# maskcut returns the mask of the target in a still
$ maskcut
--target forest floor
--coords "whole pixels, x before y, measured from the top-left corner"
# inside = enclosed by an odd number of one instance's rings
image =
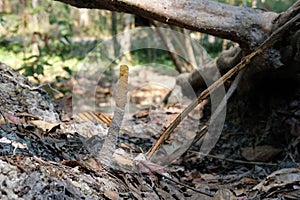
[[[91,138],[100,138],[98,142],[103,141],[112,117],[117,76],[113,74],[101,77],[95,90],[83,91],[78,87],[71,88],[77,83],[83,88],[92,88],[93,84],[87,79],[73,79],[63,82],[52,84],[57,90],[68,88],[74,92],[51,101],[43,88],[34,86],[1,63],[0,84],[1,93],[0,108],[2,117],[0,123],[0,199],[7,199],[210,199],[300,199],[300,158],[299,154],[300,134],[300,87],[294,87],[290,92],[283,89],[275,92],[268,86],[256,90],[247,95],[234,95],[227,105],[226,119],[221,136],[208,155],[201,154],[202,139],[186,151],[187,147],[210,117],[210,101],[201,109],[195,110],[185,118],[156,153],[152,162],[145,160],[137,164],[132,164],[131,158],[148,151],[163,131],[192,100],[178,94],[174,100],[166,104],[161,103],[165,96],[175,85],[177,73],[171,70],[151,67],[141,67],[131,71],[129,77],[130,97],[117,145],[116,166],[106,169],[91,153]],[[80,112],[74,115],[72,105],[80,106]],[[73,99],[84,94],[84,98]],[[92,105],[86,102],[91,99]]]

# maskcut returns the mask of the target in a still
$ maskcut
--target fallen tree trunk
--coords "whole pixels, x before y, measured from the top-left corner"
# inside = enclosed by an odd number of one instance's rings
[[[238,7],[207,0],[203,1],[185,0],[187,1],[173,0],[100,0],[89,1],[75,0],[57,0],[80,8],[88,8],[105,9],[113,11],[133,13],[152,20],[156,20],[164,23],[174,25],[212,35],[239,43],[243,49],[252,49],[256,47],[264,40],[271,29],[273,20],[279,15],[273,12],[268,12],[260,9],[256,9],[245,7]]]

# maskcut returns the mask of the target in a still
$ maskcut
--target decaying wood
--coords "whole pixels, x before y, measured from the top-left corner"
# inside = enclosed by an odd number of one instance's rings
[[[206,65],[202,66],[198,69],[193,70],[186,78],[189,83],[196,92],[201,86],[205,85],[205,82],[199,71],[199,69],[206,72],[206,74],[207,74],[214,73],[214,69],[218,69],[221,74],[227,73],[226,72],[240,62],[241,59],[243,55],[241,48],[237,45],[225,51],[217,58],[213,60],[206,64]],[[213,74],[209,77],[214,77]]]
[[[207,0],[201,1],[188,0],[184,1],[178,0],[107,0],[95,0],[91,1],[75,0],[57,0],[81,8],[88,8],[105,9],[115,11],[133,13],[152,20],[156,20],[164,23],[178,26],[223,38],[239,43],[241,47],[246,49],[251,48],[253,49],[259,46],[271,29],[273,20],[279,15],[275,13],[246,7],[238,7]]]
[[[113,159],[113,155],[116,148],[117,139],[119,135],[120,129],[125,111],[125,106],[127,101],[128,81],[128,66],[124,65],[120,65],[120,74],[117,93],[116,96],[116,105],[114,113],[114,115],[110,124],[110,125],[107,136],[105,140],[101,149],[96,152],[93,152],[95,156],[96,159],[100,162],[106,167],[111,167],[111,164]]]
[[[249,87],[248,82],[246,84],[247,79],[257,73],[274,69],[283,65],[283,64],[287,66],[286,71],[291,74],[296,74],[297,68],[299,64],[300,58],[300,44],[299,35],[299,31],[295,31],[290,33],[290,37],[285,36],[281,39],[287,40],[283,44],[283,46],[278,49],[272,49],[271,51],[267,52],[259,58],[256,59],[251,68],[247,69],[247,72],[244,73],[243,81],[243,89]],[[225,73],[239,62],[245,52],[243,48],[243,51],[238,45],[226,51],[223,51],[220,56],[216,59],[208,63],[204,66],[201,66],[201,69],[206,71],[208,74],[211,69],[218,68],[221,74]],[[273,21],[271,30],[269,34],[273,32],[279,28],[283,25],[290,19],[300,12],[300,1],[297,1],[294,5],[290,7],[287,11],[283,12]],[[198,69],[197,69],[185,77],[194,90],[198,90],[200,86],[205,85],[205,82]]]

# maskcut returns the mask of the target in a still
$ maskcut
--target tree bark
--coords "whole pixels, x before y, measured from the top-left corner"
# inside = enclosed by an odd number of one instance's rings
[[[113,45],[114,49],[113,47],[114,54],[113,52],[114,56],[113,54],[114,57],[118,55],[119,52],[117,52],[118,50],[117,46],[118,47],[117,35],[116,37],[117,33],[117,17],[116,12],[112,12],[111,15],[111,34],[113,38]]]
[[[176,69],[179,73],[183,73],[183,72],[187,71],[184,65],[184,64],[178,55],[175,53],[173,53],[177,51],[176,50],[171,40],[170,36],[166,35],[162,30],[158,28],[157,31],[160,37],[164,43],[167,48],[171,59],[172,59],[173,63],[174,64]],[[152,21],[153,25],[157,28],[157,27],[162,26],[162,25],[155,21]]]
[[[197,63],[194,52],[192,42],[191,35],[191,31],[187,29],[184,29],[182,30],[183,32],[186,36],[184,39],[184,43],[185,47],[188,57],[189,60],[192,67],[190,68],[193,69],[197,67]]]
[[[121,40],[119,41],[120,43],[120,52],[124,52],[126,54],[122,56],[121,61],[122,63],[126,63],[127,64],[132,63],[132,59],[130,50],[131,44],[131,35],[130,31],[132,27],[133,21],[133,16],[129,14],[126,14],[122,17],[124,18],[123,31]]]
[[[264,40],[271,29],[273,20],[278,16],[278,14],[257,9],[245,7],[238,7],[207,0],[198,1],[190,0],[183,1],[179,0],[95,0],[91,1],[75,0],[57,0],[81,8],[90,8],[105,9],[115,11],[133,13],[142,16],[146,18],[181,27],[205,33],[233,41],[239,43],[242,49],[254,49]]]

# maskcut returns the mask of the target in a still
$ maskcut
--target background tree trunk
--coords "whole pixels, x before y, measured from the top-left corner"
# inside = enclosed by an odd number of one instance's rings
[[[112,12],[111,15],[111,33],[113,34],[111,34],[113,38],[113,47],[114,45],[113,49],[114,53],[113,52],[114,56],[113,54],[114,57],[118,55],[119,51],[118,53],[118,47],[117,49],[118,45],[117,36],[116,37],[117,33],[117,19],[116,12]]]
[[[132,61],[130,49],[131,45],[131,35],[130,31],[133,23],[133,16],[130,14],[125,14],[124,16],[123,35],[121,38],[120,44],[120,48],[121,48],[120,52],[124,52],[126,54],[122,56],[121,62],[124,63],[131,63]]]
[[[34,30],[34,31],[38,31],[39,30],[39,26],[37,25],[39,25],[38,20],[39,17],[37,12],[35,12],[32,16],[33,23],[34,27],[33,26]],[[38,5],[38,0],[32,0],[31,4],[33,9],[37,9]]]
[[[79,15],[80,13],[79,18],[79,25],[82,27],[88,27],[90,23],[89,14],[88,9],[79,9]]]

